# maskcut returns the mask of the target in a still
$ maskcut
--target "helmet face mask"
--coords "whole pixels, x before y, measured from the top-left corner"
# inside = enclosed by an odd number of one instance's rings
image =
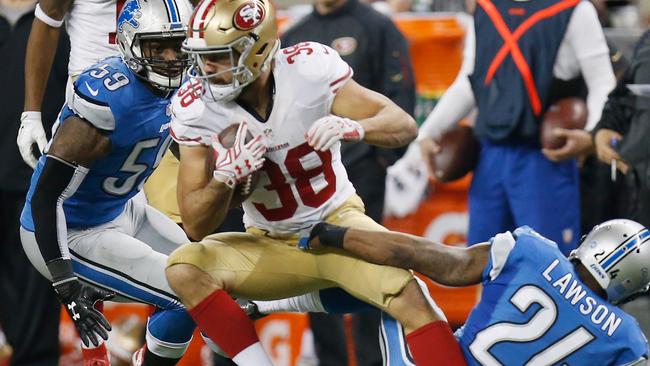
[[[215,101],[230,101],[236,99],[245,87],[254,82],[261,74],[267,70],[280,44],[278,36],[274,9],[269,0],[236,0],[228,1],[204,0],[197,5],[190,21],[188,36],[183,45],[183,51],[189,54],[192,60],[191,75],[201,80],[207,94]]]
[[[131,51],[133,55],[142,55],[140,56],[134,56],[128,61],[129,66],[137,75],[141,76],[157,88],[164,90],[171,90],[179,87],[183,76],[189,65],[189,58],[180,51],[180,47],[184,39],[184,35],[174,34],[162,36],[159,34],[156,33],[152,34],[137,34],[131,46]],[[177,49],[177,58],[174,60],[165,60],[159,52],[153,50],[158,47]]]
[[[124,61],[135,74],[149,84],[158,89],[167,92],[179,87],[189,63],[187,56],[178,51],[185,37],[186,26],[191,10],[190,4],[185,0],[177,0],[172,3],[177,5],[173,12],[173,16],[168,15],[168,11],[163,1],[152,1],[128,0],[118,18],[118,31],[117,35],[118,45]],[[161,48],[169,48],[177,51],[175,59],[169,60],[164,57]]]
[[[570,254],[569,259],[580,261],[606,293],[609,301],[614,304],[623,303],[647,291],[650,286],[650,232],[642,225],[630,220],[619,219],[607,221],[593,228],[584,238],[580,246]]]
[[[231,44],[224,47],[218,47],[208,50],[193,50],[189,49],[184,46],[183,51],[189,53],[191,56],[192,65],[190,69],[192,76],[202,81],[205,89],[210,93],[213,100],[218,101],[228,101],[236,99],[244,88],[255,80],[253,73],[247,68],[243,61],[247,58],[254,43],[250,37],[242,37]],[[210,73],[210,69],[216,70]]]

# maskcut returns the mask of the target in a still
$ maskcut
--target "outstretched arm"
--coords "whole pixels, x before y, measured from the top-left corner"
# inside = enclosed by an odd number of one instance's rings
[[[358,257],[372,263],[414,270],[441,284],[449,286],[465,286],[480,283],[482,279],[482,273],[488,262],[490,244],[484,243],[475,245],[469,248],[460,248],[444,245],[415,236],[406,234],[388,231],[384,232],[345,228],[329,224],[321,223],[312,229],[310,245],[314,247],[321,245],[339,247],[348,251]]]

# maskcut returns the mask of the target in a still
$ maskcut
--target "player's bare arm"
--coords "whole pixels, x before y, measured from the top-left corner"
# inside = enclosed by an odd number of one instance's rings
[[[412,269],[427,276],[438,283],[449,286],[465,286],[480,283],[482,279],[482,272],[487,264],[489,257],[489,244],[478,244],[468,248],[459,248],[445,245],[411,235],[394,232],[387,232],[369,231],[350,228],[346,229],[334,225],[320,224],[313,229],[311,236],[311,246],[328,245],[340,246],[361,259],[377,264],[394,266],[399,268]]]
[[[195,240],[199,240],[211,233],[219,226],[228,210],[233,193],[233,189],[229,188],[226,184],[213,179],[211,166],[207,157],[211,148],[206,146],[188,146],[180,145],[180,161],[177,190],[179,207],[185,230],[189,237]]]
[[[26,164],[34,168],[37,163],[37,158],[32,152],[32,145],[36,143],[40,151],[44,150],[47,140],[41,119],[41,105],[43,100],[45,89],[56,52],[60,33],[59,29],[62,25],[64,17],[71,5],[72,0],[41,0],[34,11],[36,16],[33,22],[26,50],[25,65],[25,95],[24,110],[21,116],[21,124],[17,138],[17,144],[21,155]]]
[[[417,126],[413,118],[406,112],[386,97],[380,94],[363,87],[353,80],[349,80],[338,92],[333,102],[331,111],[335,115],[351,119],[359,123],[364,131],[363,141],[369,144],[387,148],[394,148],[403,146],[414,140],[417,135]]]
[[[90,167],[94,161],[107,155],[110,151],[111,146],[110,141],[104,132],[82,119],[77,117],[69,117],[59,128],[47,153],[50,156],[55,156],[68,162],[80,165],[86,167]]]
[[[57,47],[60,29],[51,25],[36,17],[33,22],[26,50],[25,69],[25,98],[24,111],[40,111],[46,84],[47,82]],[[56,21],[62,21],[72,4],[72,0],[41,0],[39,3],[40,8],[46,16]]]

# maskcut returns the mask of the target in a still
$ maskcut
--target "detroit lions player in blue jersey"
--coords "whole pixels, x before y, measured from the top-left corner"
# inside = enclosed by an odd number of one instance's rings
[[[134,355],[135,364],[174,365],[186,350],[195,326],[166,282],[164,272],[167,255],[179,245],[188,241],[183,231],[172,221],[145,203],[138,192],[169,146],[170,97],[181,82],[188,61],[179,50],[192,9],[187,0],[128,0],[118,19],[117,39],[121,56],[104,59],[81,74],[74,84],[74,93],[61,112],[54,136],[35,169],[21,220],[21,235],[24,248],[30,260],[41,273],[53,281],[53,285],[86,345],[98,343],[100,337],[106,339],[110,325],[93,306],[96,301],[108,299],[115,293],[120,300],[143,302],[159,308],[147,321],[146,347]]]
[[[307,249],[324,245],[340,247],[367,261],[415,270],[444,285],[461,286],[482,283],[483,289],[480,301],[472,311],[466,323],[456,334],[468,365],[644,365],[648,357],[648,344],[635,319],[615,306],[647,291],[650,285],[650,232],[638,223],[623,219],[609,221],[595,227],[583,240],[581,245],[567,259],[554,243],[527,227],[497,235],[488,242],[467,248],[450,247],[407,234],[364,231],[320,223],[312,231]],[[401,351],[400,327],[393,319],[386,318],[382,321],[386,365],[414,365],[408,355]],[[444,346],[432,345],[444,352]]]

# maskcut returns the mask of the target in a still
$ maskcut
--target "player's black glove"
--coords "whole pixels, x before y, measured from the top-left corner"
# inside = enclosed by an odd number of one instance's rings
[[[79,280],[71,272],[69,277],[61,279],[61,277],[52,273],[54,279],[53,286],[60,300],[63,304],[70,317],[73,321],[83,343],[87,347],[91,345],[99,346],[99,337],[108,340],[108,333],[111,329],[110,324],[100,312],[94,308],[94,304],[98,301],[105,301],[114,297],[114,293],[81,284]],[[48,266],[53,273],[52,266]]]

